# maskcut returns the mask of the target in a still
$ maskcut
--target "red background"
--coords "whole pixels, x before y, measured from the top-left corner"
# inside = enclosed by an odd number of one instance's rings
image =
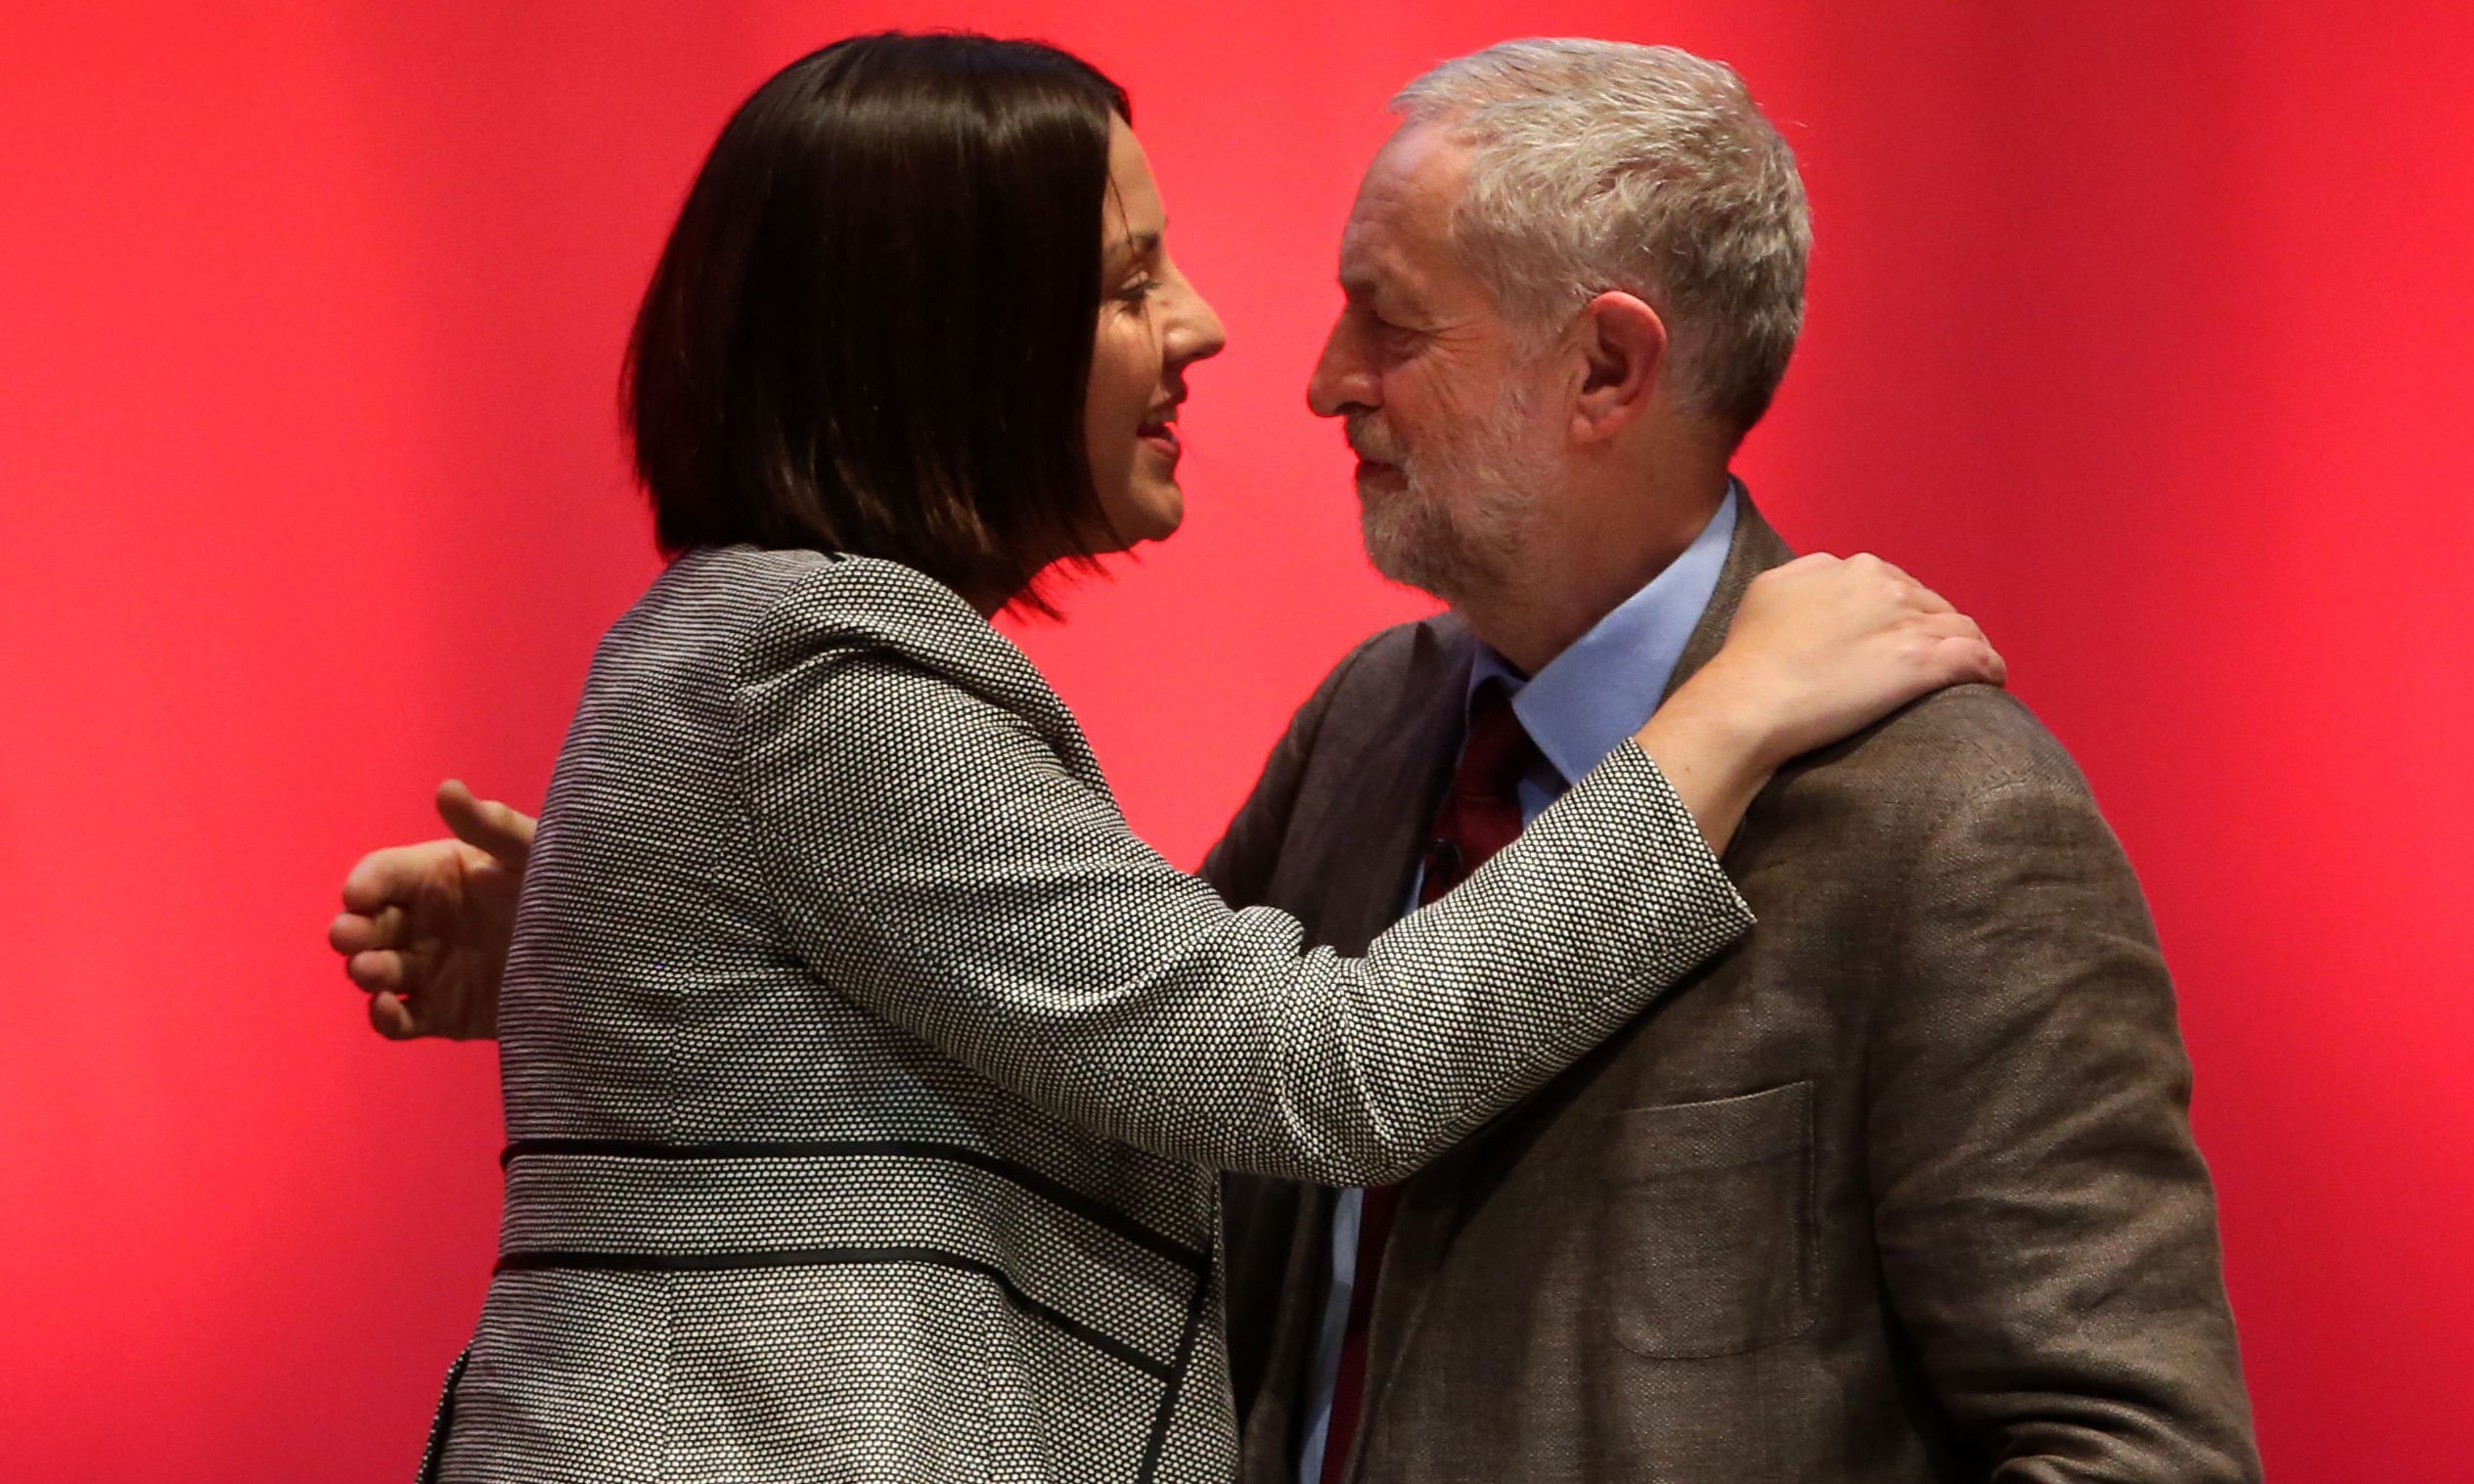
[[[0,1476],[112,1481],[408,1478],[438,1378],[477,1311],[495,1234],[498,1116],[490,1050],[377,1041],[320,941],[340,873],[367,846],[428,833],[427,787],[449,772],[527,805],[537,801],[593,641],[653,568],[613,440],[612,371],[631,304],[693,168],[732,105],[782,62],[855,28],[944,23],[1049,36],[1129,81],[1187,265],[1236,333],[1190,409],[1190,530],[1024,639],[1088,723],[1137,824],[1178,860],[1197,859],[1294,700],[1352,640],[1422,605],[1364,569],[1339,438],[1301,410],[1302,379],[1330,311],[1334,237],[1391,87],[1435,60],[1515,33],[1665,39],[1737,64],[1802,156],[1820,226],[1809,333],[1779,405],[1741,464],[1772,516],[1805,547],[1886,550],[1977,612],[2012,657],[2019,691],[2076,751],[2143,874],[2178,975],[2267,1459],[2289,1481],[2460,1478],[2474,1401],[2474,950],[2468,349],[2474,325],[2474,28],[2453,5],[1634,4],[1264,0],[1217,15],[1155,4],[596,4],[12,7],[0,23]]]

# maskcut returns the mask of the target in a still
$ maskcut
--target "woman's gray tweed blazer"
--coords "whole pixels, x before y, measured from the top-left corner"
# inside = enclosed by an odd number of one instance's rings
[[[556,773],[524,888],[500,1016],[509,1149],[502,1249],[475,1337],[451,1373],[426,1468],[438,1480],[1226,1481],[1236,1465],[1217,1267],[1219,1168],[1340,1184],[1393,1182],[1540,1084],[1750,924],[1747,913],[1645,754],[1624,745],[1449,899],[1410,917],[1355,961],[1304,944],[1296,921],[1267,908],[1235,912],[1130,833],[1074,721],[1023,654],[947,589],[884,561],[742,548],[695,550],[663,573],[603,642]]]

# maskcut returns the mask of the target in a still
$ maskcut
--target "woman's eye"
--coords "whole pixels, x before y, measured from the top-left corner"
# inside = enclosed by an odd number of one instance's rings
[[[1146,279],[1130,285],[1119,291],[1118,299],[1131,304],[1142,304],[1162,287],[1160,281],[1153,279]]]

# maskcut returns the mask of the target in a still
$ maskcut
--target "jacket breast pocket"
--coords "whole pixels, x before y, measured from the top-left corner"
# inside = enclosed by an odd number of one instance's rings
[[[1601,1147],[1601,1253],[1606,1316],[1619,1344],[1646,1358],[1690,1359],[1744,1353],[1802,1334],[1815,1323],[1813,1083],[1804,1081],[1731,1099],[1623,1110],[1607,1116]]]

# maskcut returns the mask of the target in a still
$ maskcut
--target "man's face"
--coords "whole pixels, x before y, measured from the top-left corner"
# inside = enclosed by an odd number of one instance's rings
[[[1548,421],[1549,392],[1538,357],[1522,358],[1491,292],[1462,264],[1449,225],[1467,171],[1467,151],[1434,127],[1412,124],[1395,133],[1372,161],[1344,231],[1338,271],[1345,301],[1308,385],[1308,402],[1318,416],[1342,418],[1359,458],[1356,480],[1368,556],[1382,574],[1455,602],[1497,587],[1522,558],[1539,507],[1563,470],[1561,448]]]

